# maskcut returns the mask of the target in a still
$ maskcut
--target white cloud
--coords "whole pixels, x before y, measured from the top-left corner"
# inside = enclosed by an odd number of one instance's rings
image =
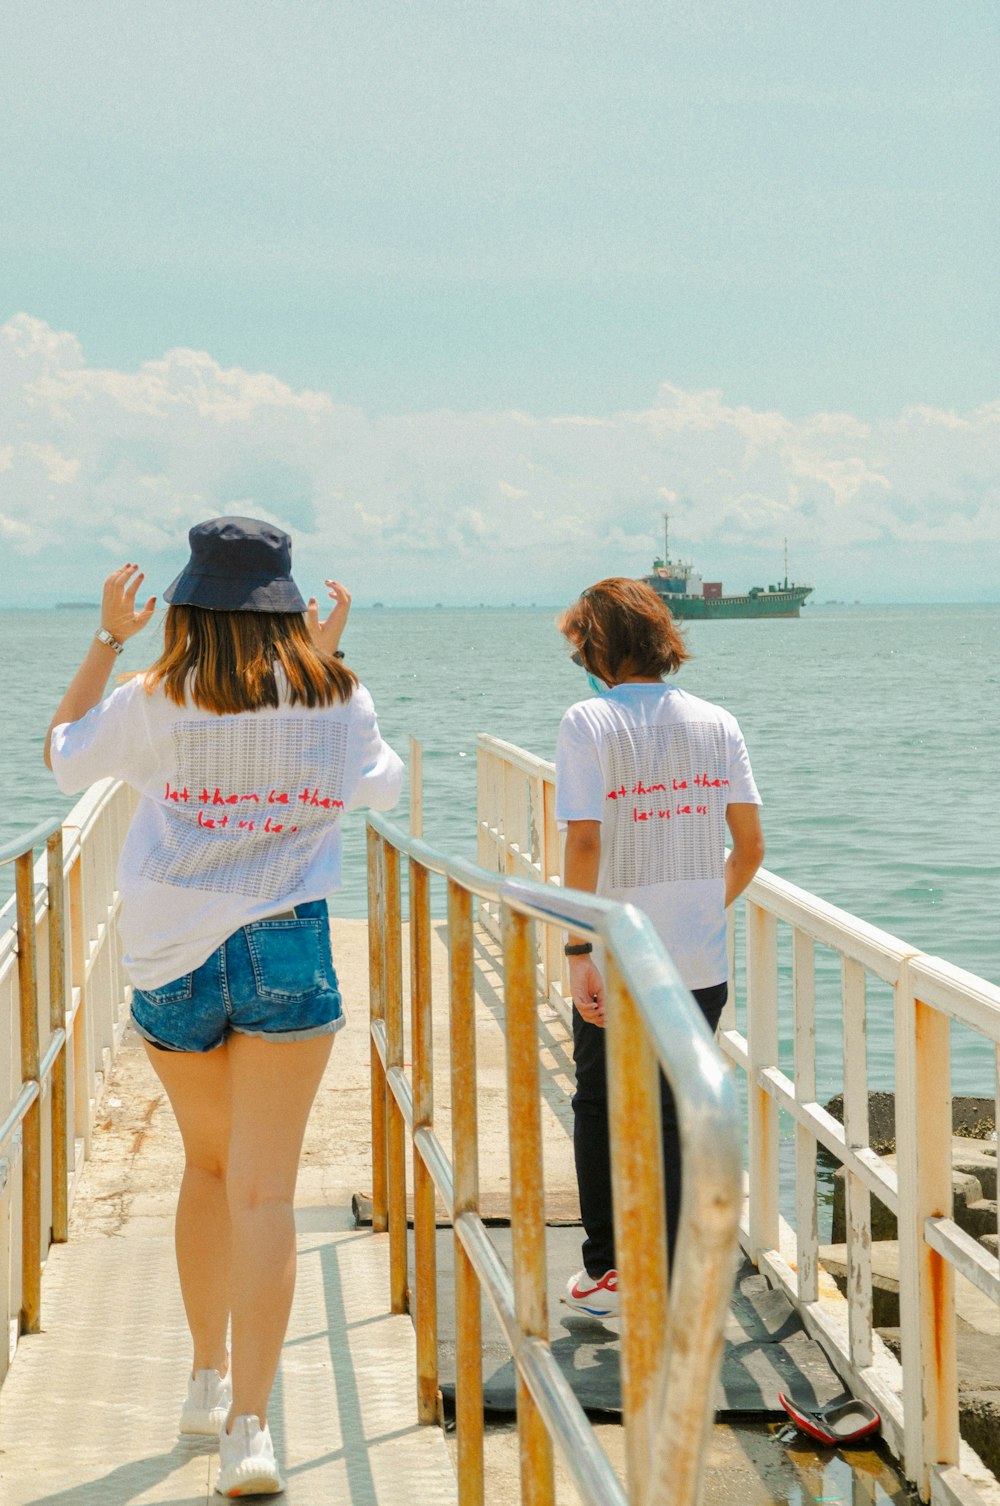
[[[32,532],[28,526],[17,520],[0,513],[0,537],[18,542],[25,552],[33,552],[32,541]]]
[[[464,597],[530,595],[556,600],[584,576],[642,572],[659,546],[661,509],[670,506],[672,540],[714,577],[721,562],[752,574],[778,558],[786,535],[798,574],[830,581],[831,570],[873,572],[871,596],[880,584],[873,548],[911,552],[910,573],[924,568],[937,591],[967,594],[971,558],[986,589],[989,552],[1000,542],[1000,402],[961,415],[921,406],[873,423],[845,413],[821,413],[802,420],[727,404],[720,390],[688,392],[664,383],[649,409],[606,416],[436,412],[373,418],[320,392],[295,391],[273,376],[223,368],[204,352],[176,349],[130,373],[89,367],[76,339],[22,313],[0,328],[0,531],[5,557],[20,555],[89,562],[96,580],[118,557],[143,557],[154,571],[176,568],[190,523],[218,513],[243,512],[272,519],[294,532],[297,561],[307,552],[318,578],[334,569],[367,593],[420,599],[449,590]]]

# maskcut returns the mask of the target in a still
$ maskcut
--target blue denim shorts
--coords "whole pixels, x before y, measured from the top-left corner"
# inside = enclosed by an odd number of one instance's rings
[[[275,1041],[295,1041],[337,1032],[346,1022],[331,956],[327,904],[322,900],[296,905],[293,918],[254,921],[235,932],[197,969],[153,990],[133,990],[132,1019],[137,1032],[157,1048],[183,1052],[208,1052],[221,1045],[232,1031]]]

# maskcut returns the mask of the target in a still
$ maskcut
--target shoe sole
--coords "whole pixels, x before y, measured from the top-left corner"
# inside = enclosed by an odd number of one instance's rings
[[[571,1299],[564,1295],[560,1300],[572,1311],[587,1316],[600,1319],[619,1317],[619,1309],[584,1305],[581,1301]]]
[[[275,1494],[283,1492],[285,1486],[277,1472],[264,1469],[255,1469],[253,1473],[248,1473],[224,1486],[220,1479],[215,1488],[216,1492],[228,1498],[236,1498],[242,1496],[265,1494]]]

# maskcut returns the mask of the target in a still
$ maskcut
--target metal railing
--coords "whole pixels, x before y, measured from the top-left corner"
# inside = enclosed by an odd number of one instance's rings
[[[0,1249],[9,1246],[9,1258],[0,1264],[0,1317],[10,1341],[0,1343],[0,1382],[5,1375],[20,1335],[41,1328],[41,1271],[50,1243],[66,1241],[70,1205],[80,1159],[89,1155],[93,1114],[100,1078],[105,1076],[123,1024],[124,994],[115,928],[117,901],[114,870],[133,802],[126,788],[106,781],[87,792],[67,818],[43,823],[0,848],[0,866],[15,864],[15,894],[0,910]]]
[[[808,1331],[817,1339],[853,1394],[870,1401],[882,1414],[884,1436],[924,1500],[958,1506],[1000,1502],[996,1480],[959,1436],[954,1283],[957,1271],[995,1302],[1000,1302],[999,1261],[952,1220],[950,1029],[952,1020],[978,1032],[996,1065],[1000,1103],[1000,988],[917,949],[761,869],[744,896],[746,1035],[737,1029],[737,928],[730,919],[730,998],[720,1026],[719,1045],[747,1080],[748,1193],[739,1238],[753,1262],[792,1299]],[[559,848],[549,813],[555,767],[489,736],[479,738],[479,862],[496,871],[551,875],[558,868]],[[896,1080],[896,1167],[877,1154],[870,1142],[867,1044],[868,982],[873,978],[891,986]],[[839,958],[844,1060],[843,1126],[817,1102],[815,948],[829,949]],[[901,1364],[886,1347],[873,1326],[871,1197],[875,1195],[898,1219]],[[821,1145],[845,1167],[847,1296],[842,1296],[820,1264],[817,1151]],[[795,1121],[795,1222],[787,1222],[780,1210],[779,1113],[782,1109]],[[779,1035],[779,926],[789,929],[792,967],[792,1053],[782,1053]],[[554,1003],[565,991],[554,969],[542,975]]]
[[[438,1417],[435,1190],[449,1212],[455,1239],[456,1377],[459,1495],[462,1506],[481,1506],[483,1498],[483,1399],[480,1288],[491,1301],[516,1365],[523,1501],[542,1506],[553,1501],[553,1443],[558,1447],[586,1506],[696,1506],[733,1272],[741,1178],[737,1106],[732,1078],[648,921],[634,909],[522,879],[499,878],[465,862],[452,861],[381,816],[368,817],[373,1163],[373,1228],[389,1232],[392,1310],[409,1310],[405,1134],[412,1133],[417,1394],[420,1419],[430,1424]],[[607,956],[608,1072],[616,1251],[620,1278],[623,1417],[626,1429],[627,1484],[623,1489],[548,1345],[540,1101],[536,924],[558,932],[567,927],[603,940]],[[513,1273],[502,1265],[479,1214],[473,899],[499,915],[505,1008]],[[452,1160],[435,1133],[432,1066],[431,879],[436,874],[447,882]],[[676,1094],[683,1150],[684,1220],[668,1295],[658,1075],[661,1065]],[[403,967],[400,866],[408,862],[412,1082],[404,1070]]]

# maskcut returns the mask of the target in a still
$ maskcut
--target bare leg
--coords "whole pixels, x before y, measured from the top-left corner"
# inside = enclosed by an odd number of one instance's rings
[[[232,1086],[232,1119],[227,1183],[232,1235],[231,1296],[234,1400],[230,1417],[255,1414],[263,1424],[286,1330],[294,1290],[296,1262],[293,1200],[302,1142],[309,1113],[333,1044],[332,1034],[295,1042],[272,1042],[235,1033],[227,1040]]]
[[[207,1054],[158,1050],[146,1042],[149,1060],[170,1098],[184,1144],[185,1167],[178,1200],[175,1229],[176,1256],[182,1295],[194,1349],[192,1370],[215,1369],[224,1375],[228,1365],[226,1342],[230,1301],[230,1222],[226,1191],[227,1158],[230,1135],[230,1068],[226,1044]]]

